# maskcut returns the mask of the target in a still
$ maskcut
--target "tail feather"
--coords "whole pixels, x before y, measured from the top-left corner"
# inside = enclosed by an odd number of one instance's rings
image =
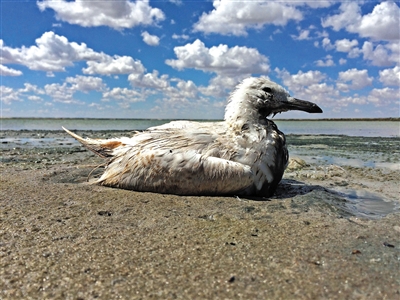
[[[112,139],[108,140],[104,139],[99,139],[83,138],[80,136],[74,133],[63,127],[62,127],[66,132],[78,141],[85,147],[97,155],[103,158],[107,158],[113,156],[112,153],[115,148],[120,146],[123,145],[122,142],[116,139]]]

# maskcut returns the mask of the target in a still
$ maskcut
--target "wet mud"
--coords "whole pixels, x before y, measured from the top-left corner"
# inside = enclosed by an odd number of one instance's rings
[[[275,196],[271,198],[211,197],[178,196],[120,190],[89,184],[88,179],[101,175],[102,169],[98,168],[88,177],[91,171],[104,162],[60,131],[3,131],[0,137],[1,148],[0,251],[0,299],[7,299],[59,299],[146,299],[150,298],[169,299],[209,298],[218,299],[325,298],[394,299],[400,297],[400,256],[399,167],[399,138],[365,138],[337,136],[287,136],[291,161]],[[77,132],[85,136],[101,138],[130,134],[127,132]]]

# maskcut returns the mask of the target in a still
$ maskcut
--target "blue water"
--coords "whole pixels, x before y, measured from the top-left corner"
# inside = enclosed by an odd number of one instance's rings
[[[286,134],[309,135],[342,135],[353,136],[376,137],[400,137],[400,122],[396,121],[347,121],[343,120],[337,121],[320,121],[316,120],[312,121],[306,120],[274,120],[280,130]],[[163,124],[172,120],[160,119],[46,119],[24,118],[17,118],[13,119],[0,119],[0,130],[61,130],[61,125],[71,130],[143,130],[149,127]]]

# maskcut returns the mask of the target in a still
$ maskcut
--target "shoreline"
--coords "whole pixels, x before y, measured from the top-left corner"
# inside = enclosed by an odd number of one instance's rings
[[[2,194],[0,204],[0,299],[29,298],[91,298],[114,299],[174,298],[181,299],[207,298],[224,299],[245,298],[249,299],[294,298],[300,299],[321,298],[397,298],[400,294],[398,271],[400,267],[400,202],[398,195],[399,169],[343,166],[323,162],[311,163],[291,155],[292,159],[275,196],[268,199],[250,199],[235,197],[203,197],[142,193],[87,184],[88,174],[103,161],[76,143],[65,141],[65,135],[61,132],[36,136],[46,144],[49,135],[55,142],[45,148],[22,143],[18,145],[1,144],[0,182]],[[358,146],[369,140],[340,137],[338,146],[331,145],[329,138],[297,136],[290,140],[290,151],[298,151],[322,158],[327,155],[341,155],[399,163],[400,159],[393,151],[392,139],[382,140],[386,147],[378,147],[371,139],[366,150]],[[116,131],[95,133],[107,137],[116,133]]]
[[[168,121],[181,120],[183,119],[168,118],[164,119],[154,118],[86,118],[64,117],[60,117],[54,118],[48,117],[1,117],[0,120],[12,120],[24,119],[47,120],[74,120],[72,119],[81,120],[166,120]],[[276,118],[273,120],[286,121],[400,121],[400,117],[390,117],[386,118],[318,118],[314,119],[304,118],[294,119]],[[224,121],[221,119],[187,119],[193,121],[208,121],[212,122],[219,121]]]

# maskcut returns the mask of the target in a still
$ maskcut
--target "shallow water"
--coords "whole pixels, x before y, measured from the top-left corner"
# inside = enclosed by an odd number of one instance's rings
[[[337,191],[340,196],[347,200],[345,203],[346,207],[351,214],[357,217],[362,217],[370,219],[375,219],[383,217],[391,213],[400,211],[400,203],[393,202],[379,194],[360,189],[345,188],[337,187],[333,190]]]
[[[329,135],[366,136],[367,137],[400,137],[400,122],[391,120],[379,121],[374,120],[366,121],[342,120],[285,120],[273,119],[279,129],[286,134],[294,134],[301,135],[305,134],[318,135],[324,134]],[[163,124],[172,120],[166,119],[47,119],[25,118],[18,118],[4,119],[0,119],[0,130],[60,130],[62,125],[71,130],[143,130],[149,127]],[[196,120],[199,121],[210,121],[208,120]]]

